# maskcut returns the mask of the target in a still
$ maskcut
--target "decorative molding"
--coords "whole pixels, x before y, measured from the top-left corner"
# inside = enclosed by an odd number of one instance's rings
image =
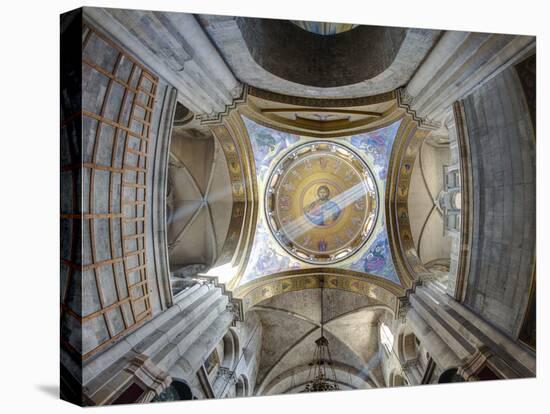
[[[144,402],[149,401],[168,387],[172,383],[172,378],[164,371],[156,366],[148,356],[140,354],[131,359],[129,366],[124,369],[126,371],[133,375],[134,378],[146,388],[145,394],[140,398],[140,402]]]
[[[229,301],[225,310],[233,314],[233,326],[235,326],[237,322],[244,322],[244,313],[242,299],[234,297],[232,292],[228,290],[225,284],[221,283],[220,284],[217,276],[208,276],[203,274],[199,274],[198,276],[194,278],[197,282],[197,283],[201,283],[219,288],[220,288],[222,294],[228,297]]]
[[[411,107],[414,102],[414,97],[408,94],[405,88],[398,88],[396,95],[397,103],[398,107],[404,109],[409,116],[416,122],[419,128],[430,130],[438,130],[441,126],[441,122],[430,119],[426,117],[422,117]]]
[[[233,326],[235,326],[237,321],[243,322],[244,320],[244,315],[243,311],[242,300],[238,299],[231,299],[226,308],[226,310],[232,313],[233,317]]]
[[[245,313],[255,305],[265,300],[278,295],[294,291],[319,288],[323,282],[323,288],[344,290],[364,296],[373,300],[377,303],[387,307],[395,316],[398,311],[398,299],[408,294],[403,288],[383,278],[346,269],[328,268],[310,268],[286,271],[259,278],[241,286],[235,291],[235,295],[242,299]]]
[[[421,261],[417,252],[412,235],[408,209],[408,203],[409,189],[414,163],[422,143],[429,131],[423,129],[419,129],[417,124],[409,115],[405,115],[399,129],[395,140],[389,165],[385,199],[386,201],[387,232],[393,259],[401,284],[406,288],[414,288],[414,283],[418,278],[418,274],[429,273]]]
[[[402,369],[406,371],[411,369],[417,367],[418,363],[418,358],[414,358],[416,359],[409,360],[401,364]]]
[[[169,275],[169,249],[167,237],[167,220],[166,213],[169,200],[168,195],[168,183],[170,159],[169,150],[171,142],[173,117],[177,103],[177,90],[171,87],[167,87],[165,93],[164,102],[157,140],[155,150],[155,164],[159,165],[153,169],[153,187],[152,224],[154,236],[153,243],[155,266],[158,269],[156,278],[157,288],[161,297],[161,311],[173,304],[173,300]]]
[[[475,375],[486,365],[489,358],[493,356],[493,353],[487,347],[483,346],[472,355],[472,356],[463,366],[458,368],[457,374],[462,376],[466,381],[477,381],[480,379]]]
[[[354,107],[377,104],[391,101],[396,99],[396,91],[392,91],[380,94],[357,98],[312,98],[287,95],[265,90],[251,86],[248,86],[248,94],[265,100],[297,106],[321,108],[328,108],[332,107],[339,108]]]
[[[457,273],[455,288],[453,294],[454,298],[460,302],[465,299],[470,267],[472,236],[471,228],[473,209],[473,200],[471,196],[472,183],[470,149],[469,141],[463,107],[461,102],[456,102],[453,106],[454,122],[458,144],[459,153],[461,202],[460,219],[460,246]]]
[[[407,315],[409,311],[411,308],[409,297],[410,291],[409,293],[408,291],[406,296],[400,297],[398,299],[398,306],[397,310],[396,319],[401,321],[403,323],[407,322],[406,321]]]
[[[430,261],[425,264],[426,268],[430,270],[432,270],[435,266],[436,270],[440,270],[436,268],[438,267],[443,268],[445,272],[449,272],[450,264],[450,258],[438,258]]]
[[[409,360],[401,364],[401,369],[404,374],[404,376],[408,379],[409,385],[416,385],[421,380],[420,375],[421,377],[421,372],[419,366],[419,362],[418,358],[414,358],[416,359]]]
[[[267,127],[292,134],[320,138],[332,138],[363,133],[379,129],[394,122],[402,116],[402,111],[398,110],[395,91],[377,95],[357,98],[313,98],[285,95],[249,86],[248,91],[249,98],[246,104],[240,107],[239,112],[258,123]],[[327,113],[334,117],[334,119],[326,119]],[[318,120],[312,114],[320,116]]]
[[[426,272],[424,273],[418,273],[417,276],[417,285],[423,285],[427,283],[427,282],[431,282],[438,281],[439,279],[438,274],[437,274],[433,272]]]
[[[201,123],[199,124],[207,126],[222,125],[224,118],[228,116],[231,112],[239,106],[247,102],[248,88],[247,84],[242,84],[231,91],[231,95],[232,95],[234,99],[231,103],[226,105],[223,111],[219,112],[215,112],[208,114],[198,114],[194,117]]]
[[[216,398],[213,388],[205,368],[202,364],[196,374],[198,379],[201,386],[201,388],[206,398],[211,399]]]
[[[237,382],[237,377],[235,371],[232,370],[226,367],[221,366],[218,370],[217,374],[216,375],[217,378],[221,378],[224,382],[225,383],[229,383],[234,386]]]
[[[241,216],[241,225],[239,234],[229,235],[227,242],[236,243],[232,263],[237,270],[235,275],[228,283],[228,287],[231,291],[238,285],[246,268],[253,244],[257,222],[258,210],[258,187],[256,170],[251,143],[246,127],[238,111],[233,111],[224,121],[223,125],[211,127],[215,136],[229,143],[229,137],[234,148],[225,148],[232,150],[234,155],[225,153],[228,158],[228,166],[237,157],[241,166],[242,174],[241,196],[239,205],[232,207],[237,210],[232,214]]]

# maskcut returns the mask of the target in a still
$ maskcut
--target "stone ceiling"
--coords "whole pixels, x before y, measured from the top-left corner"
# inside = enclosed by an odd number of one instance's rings
[[[388,318],[388,313],[374,301],[360,295],[333,289],[312,289],[300,291],[291,292],[268,299],[255,306],[251,311],[258,316],[261,322],[263,334],[260,365],[257,380],[257,393],[261,395],[300,392],[308,378],[309,366],[314,354],[315,346],[314,341],[321,336],[320,326],[322,321],[324,327],[324,335],[328,339],[336,377],[341,389],[361,389],[379,386],[383,381],[380,369],[380,353],[378,337],[378,324]]]
[[[323,36],[313,32],[325,29],[312,27],[313,22],[308,22],[311,31],[305,30],[286,20],[242,18],[229,16],[197,15],[198,20],[237,78],[245,84],[281,94],[295,95],[298,90],[301,97],[318,98],[349,98],[370,96],[392,91],[404,85],[408,82],[441,33],[435,30],[388,28],[361,25],[333,36]],[[358,47],[365,53],[357,53]],[[358,62],[359,55],[365,58]]]

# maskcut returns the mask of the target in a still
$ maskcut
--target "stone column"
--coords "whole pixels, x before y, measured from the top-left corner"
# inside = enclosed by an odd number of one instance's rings
[[[402,364],[401,363],[401,367],[407,378],[408,378],[411,385],[417,385],[421,383],[422,377],[422,373],[419,368],[418,363],[418,359],[408,361]]]
[[[438,366],[442,367],[444,369],[451,367],[457,367],[461,365],[461,361],[451,349],[423,319],[414,309],[410,309],[407,315],[407,323],[409,323],[415,335],[426,348]]]
[[[523,348],[514,340],[510,338],[486,322],[463,305],[446,294],[443,287],[429,281],[423,286],[418,286],[409,298],[412,308],[407,315],[407,319],[411,324],[414,332],[427,348],[436,363],[442,368],[462,368],[471,376],[487,362],[491,363],[491,369],[503,378],[535,377],[536,365],[534,354]]]
[[[444,116],[454,102],[469,94],[472,90],[510,65],[518,61],[529,51],[535,47],[535,38],[531,36],[524,36],[448,31],[444,34],[401,93],[401,103],[416,115],[421,121],[422,125],[430,129],[444,129]]]
[[[433,78],[435,74],[445,63],[452,54],[455,53],[457,48],[465,39],[468,35],[468,32],[446,31],[431,52],[419,68],[407,86],[406,91],[409,96],[414,97],[418,97],[424,88]]]
[[[194,53],[193,59],[197,62],[200,69],[208,72],[214,75],[214,79],[220,82],[218,88],[220,94],[225,96],[226,102],[229,103],[241,93],[242,86],[233,74],[193,15],[186,13],[170,13],[154,12],[156,16],[161,16],[161,19],[167,19],[182,35]]]
[[[218,120],[242,100],[243,86],[235,77],[193,15],[184,13],[167,13],[139,10],[110,9],[86,7],[84,13],[85,20],[90,22],[127,50],[178,90],[178,100],[200,118],[207,120]]]
[[[231,325],[235,316],[233,314],[229,309],[219,315],[215,321],[206,329],[184,353],[183,357],[179,359],[177,363],[181,366],[186,373],[193,375],[203,363],[215,346],[221,341]]]
[[[235,371],[227,367],[220,367],[213,385],[213,388],[217,398],[225,398],[232,393],[230,391],[234,391],[237,381]]]

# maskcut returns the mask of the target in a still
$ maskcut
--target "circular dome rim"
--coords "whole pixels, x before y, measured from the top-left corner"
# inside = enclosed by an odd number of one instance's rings
[[[379,186],[375,175],[369,163],[355,150],[344,144],[328,140],[313,140],[301,144],[288,149],[275,164],[269,173],[266,182],[263,200],[263,208],[266,221],[271,234],[281,248],[292,257],[304,263],[320,266],[328,266],[340,263],[351,258],[361,250],[372,237],[379,220],[381,213]],[[268,204],[268,199],[270,195],[269,189],[277,170],[287,159],[292,153],[299,150],[304,147],[315,145],[316,144],[327,144],[339,147],[350,153],[359,161],[370,176],[374,185],[375,203],[375,217],[372,225],[368,231],[368,234],[359,245],[354,248],[349,254],[337,259],[323,261],[308,259],[296,255],[283,243],[279,239],[274,233],[278,230],[273,227],[269,213]]]

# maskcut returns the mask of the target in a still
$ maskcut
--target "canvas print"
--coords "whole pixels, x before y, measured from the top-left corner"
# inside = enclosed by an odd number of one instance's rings
[[[60,322],[61,398],[77,404],[91,406],[348,390],[536,377],[535,163],[536,155],[536,39],[532,36],[275,19],[84,7],[61,15],[61,205]]]

